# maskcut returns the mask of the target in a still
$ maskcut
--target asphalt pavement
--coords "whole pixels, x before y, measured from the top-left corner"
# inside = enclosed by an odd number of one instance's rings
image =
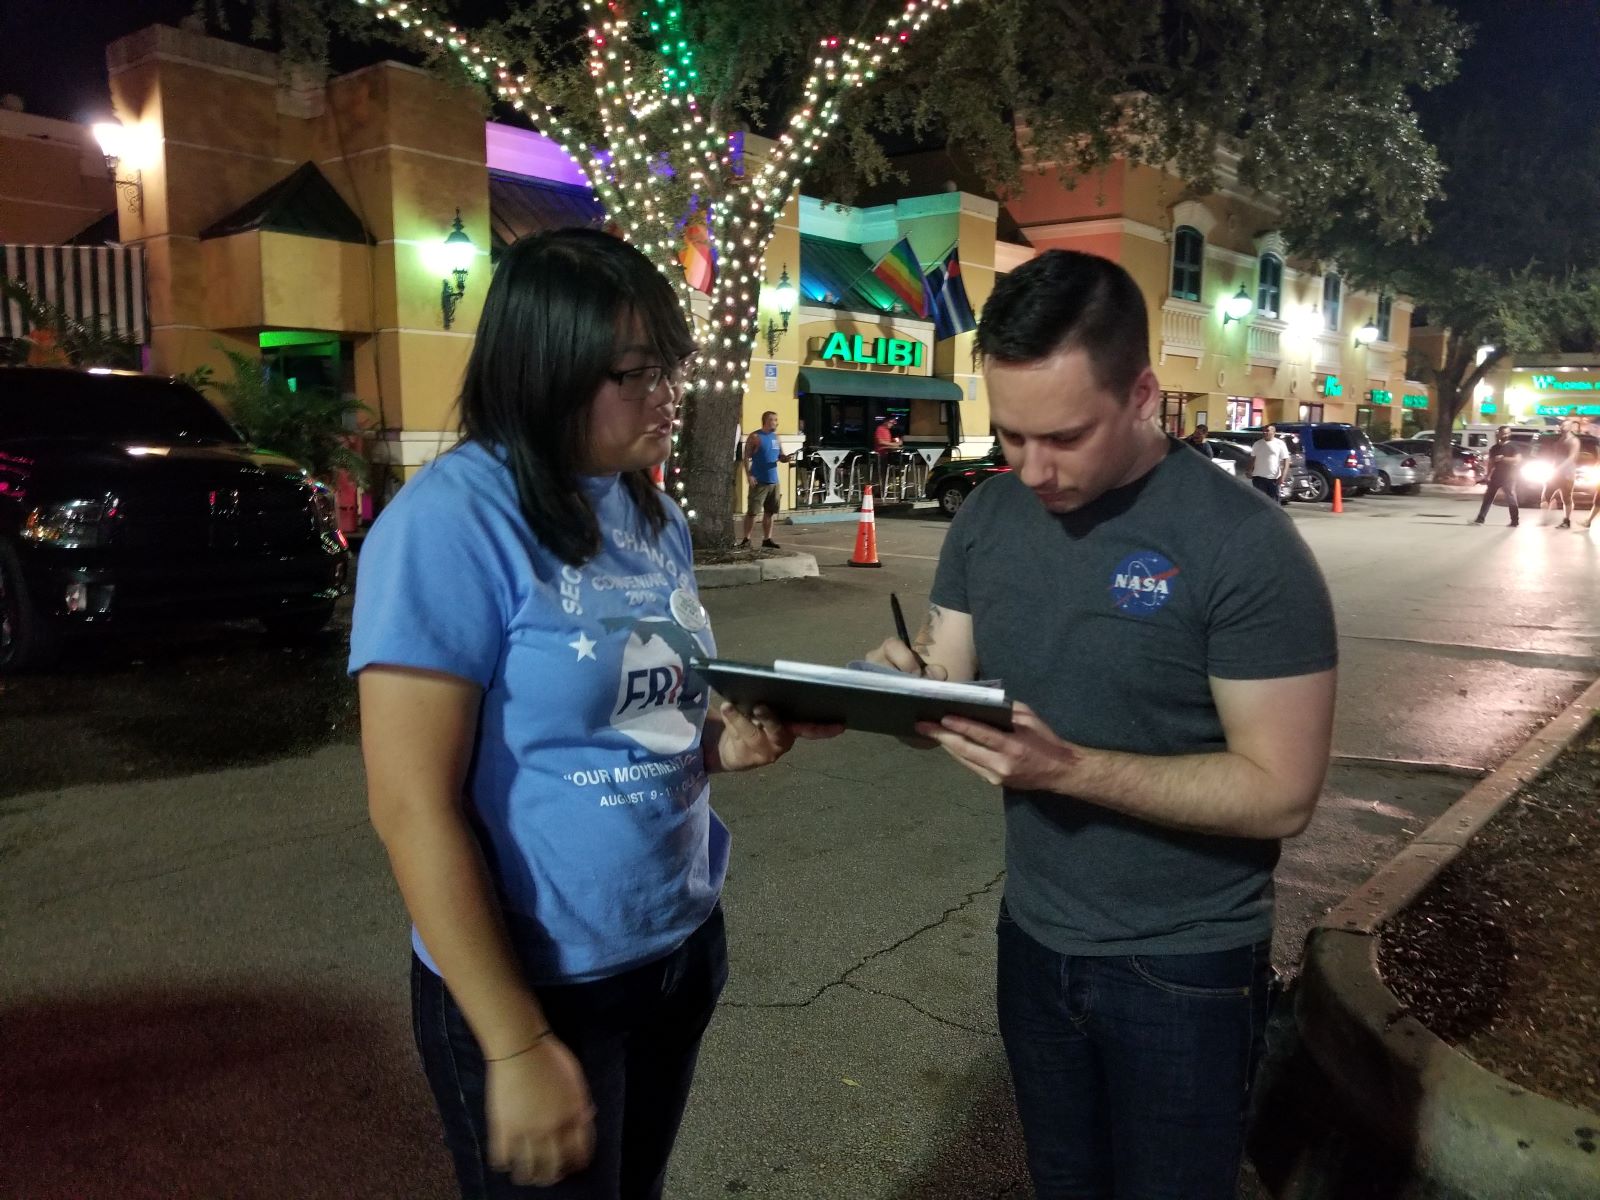
[[[101,1197],[448,1197],[454,1193],[409,1041],[405,917],[366,818],[357,752],[338,743],[275,761],[193,775],[32,791],[0,802],[0,1196],[96,1200]],[[967,1199],[1029,1195],[992,1009],[993,927],[1003,881],[999,804],[992,790],[937,755],[852,733],[759,773],[716,780],[714,801],[735,837],[726,897],[733,975],[708,1038],[668,1189],[672,1197]],[[1343,663],[1333,771],[1315,822],[1286,852],[1279,874],[1279,967],[1292,973],[1305,929],[1589,681],[1600,662],[1600,537],[1542,528],[1546,514],[1529,514],[1521,530],[1468,525],[1474,498],[1429,495],[1351,501],[1340,516],[1298,505],[1290,511],[1327,572],[1340,622]],[[706,593],[724,655],[847,661],[892,631],[886,594],[897,590],[913,614],[925,601],[946,523],[927,514],[878,522],[881,571],[848,570],[852,525],[781,526],[778,540],[817,555],[823,577]],[[244,730],[260,716],[240,694],[232,716]]]

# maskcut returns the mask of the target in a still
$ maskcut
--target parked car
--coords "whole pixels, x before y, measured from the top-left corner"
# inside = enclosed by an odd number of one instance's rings
[[[1378,484],[1373,489],[1373,494],[1405,494],[1415,491],[1423,476],[1416,457],[1389,448],[1383,444],[1373,446],[1378,468]]]
[[[1538,439],[1518,471],[1516,486],[1519,505],[1534,508],[1539,506],[1555,476],[1558,463],[1558,435],[1548,435]],[[1577,464],[1573,506],[1580,511],[1593,507],[1600,482],[1600,437],[1583,433],[1579,436],[1580,448]],[[1503,497],[1497,497],[1497,501],[1503,502]]]
[[[192,387],[169,379],[126,372],[11,367],[0,371],[0,672],[48,663],[62,635],[151,617],[188,621],[250,617],[283,634],[307,633],[325,626],[349,576],[349,554],[329,489],[292,461],[247,445],[220,412]]]
[[[1303,444],[1298,435],[1288,434],[1282,437],[1290,451],[1290,469],[1288,483],[1288,499],[1308,500],[1313,498],[1314,481],[1307,467]],[[1241,447],[1247,451],[1264,435],[1261,429],[1249,430],[1231,430],[1211,432],[1208,436],[1208,443],[1212,445],[1226,444]],[[1238,473],[1248,482],[1250,465],[1247,460]]]
[[[1006,463],[1000,443],[996,440],[987,453],[980,458],[948,458],[939,462],[929,471],[924,490],[925,498],[936,503],[945,516],[953,517],[973,488],[989,477],[1011,471],[1010,466]]]
[[[1370,440],[1364,431],[1352,424],[1333,422],[1280,422],[1275,425],[1280,434],[1298,436],[1304,448],[1307,468],[1312,475],[1310,500],[1320,502],[1330,498],[1334,479],[1339,480],[1344,495],[1361,495],[1377,486],[1377,467]]]
[[[1250,486],[1251,452],[1247,446],[1233,441],[1217,437],[1210,437],[1207,444],[1213,451],[1215,461],[1246,486]],[[1291,478],[1279,484],[1279,502],[1286,504],[1294,497],[1294,484],[1292,473]]]
[[[1387,449],[1416,459],[1416,469],[1424,480],[1432,481],[1434,477],[1434,455],[1438,447],[1433,439],[1419,437],[1392,440],[1383,444]],[[1480,458],[1476,453],[1459,446],[1452,446],[1452,482],[1469,483],[1481,481],[1483,468]]]

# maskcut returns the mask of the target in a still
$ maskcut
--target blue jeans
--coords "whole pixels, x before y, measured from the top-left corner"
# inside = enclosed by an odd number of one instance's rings
[[[451,1153],[463,1200],[660,1200],[667,1164],[688,1097],[700,1043],[728,974],[723,916],[719,905],[693,935],[671,955],[616,976],[592,982],[537,988],[537,997],[555,1033],[581,1063],[597,1114],[595,1155],[589,1168],[548,1188],[518,1186],[488,1167],[484,1063],[478,1043],[442,980],[413,956],[412,981],[414,1035],[441,1118],[445,1143]]]
[[[1250,1086],[1261,1050],[1267,1014],[1270,942],[1214,953],[1140,956],[1066,956],[1049,949],[1023,932],[1002,906],[998,932],[998,1023],[1010,1065],[1037,1200],[1235,1200],[1243,1148]]]

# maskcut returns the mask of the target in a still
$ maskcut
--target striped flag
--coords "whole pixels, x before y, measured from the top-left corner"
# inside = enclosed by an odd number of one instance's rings
[[[902,303],[919,317],[926,318],[928,314],[926,293],[921,268],[907,237],[903,237],[879,261],[872,269],[872,273],[889,288]]]
[[[713,289],[715,278],[715,254],[706,225],[700,220],[685,227],[683,244],[679,252],[679,261],[683,265],[689,286],[709,295]]]
[[[959,335],[976,328],[976,320],[965,290],[956,249],[952,248],[943,261],[929,272],[926,282],[930,298],[930,310],[935,325],[936,339],[941,340]]]

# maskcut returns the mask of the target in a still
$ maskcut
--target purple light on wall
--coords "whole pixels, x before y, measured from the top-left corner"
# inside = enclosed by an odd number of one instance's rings
[[[581,187],[588,187],[588,182],[577,165],[554,141],[536,132],[490,121],[486,126],[486,156],[489,169]]]

